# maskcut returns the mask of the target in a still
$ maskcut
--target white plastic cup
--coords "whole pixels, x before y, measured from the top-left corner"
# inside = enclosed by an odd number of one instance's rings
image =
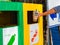
[[[37,10],[33,12],[33,20],[35,23],[38,19],[39,12]]]

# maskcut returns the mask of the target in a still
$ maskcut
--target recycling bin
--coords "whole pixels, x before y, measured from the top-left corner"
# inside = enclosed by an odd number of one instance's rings
[[[33,12],[37,9],[41,14],[43,10],[43,5],[41,4],[36,4],[28,3],[14,2],[0,2],[0,45],[43,45],[43,17],[39,17],[34,23],[33,18]]]

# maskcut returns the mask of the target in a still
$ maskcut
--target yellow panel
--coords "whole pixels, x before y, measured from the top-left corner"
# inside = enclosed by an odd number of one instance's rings
[[[27,3],[23,3],[23,16],[24,20],[23,18],[24,22],[24,45],[30,45],[30,33],[29,24],[27,24],[27,11],[33,11],[37,9],[39,12],[40,10],[40,13],[43,11],[42,4],[35,4]],[[39,18],[38,27],[39,35],[39,39],[38,43],[32,44],[35,45],[43,45],[43,17],[41,17]]]

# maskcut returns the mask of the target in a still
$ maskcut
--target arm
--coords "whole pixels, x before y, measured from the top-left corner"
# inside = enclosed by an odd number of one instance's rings
[[[56,13],[55,9],[53,8],[43,13],[40,13],[39,16],[47,16],[49,14]]]
[[[60,12],[60,6],[56,6],[58,7],[55,7],[45,12],[39,14],[39,16],[45,16],[49,14],[58,13]]]

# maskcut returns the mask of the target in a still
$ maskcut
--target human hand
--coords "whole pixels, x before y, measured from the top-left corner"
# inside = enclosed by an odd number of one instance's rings
[[[43,16],[43,13],[39,13],[38,17],[39,17]]]

